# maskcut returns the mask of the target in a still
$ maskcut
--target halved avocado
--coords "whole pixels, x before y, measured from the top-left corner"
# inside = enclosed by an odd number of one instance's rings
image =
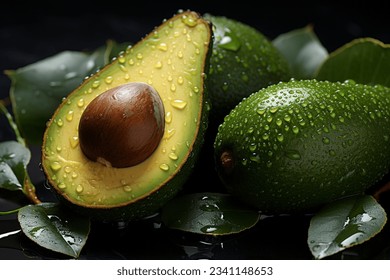
[[[81,213],[97,220],[129,220],[138,219],[154,213],[180,190],[191,171],[203,142],[204,132],[207,126],[208,106],[204,88],[204,82],[212,40],[211,24],[193,11],[182,11],[165,21],[137,44],[118,55],[117,59],[86,80],[76,89],[65,98],[52,117],[45,132],[42,153],[42,166],[49,183],[63,201]],[[79,134],[79,124],[83,113],[93,100],[108,91],[132,82],[148,84],[158,93],[163,104],[164,114],[164,131],[162,137],[154,151],[143,161],[135,165],[127,167],[114,167],[99,160],[95,161],[86,156],[81,148]],[[118,130],[125,129],[119,119],[117,123]],[[103,149],[116,149],[115,145]]]

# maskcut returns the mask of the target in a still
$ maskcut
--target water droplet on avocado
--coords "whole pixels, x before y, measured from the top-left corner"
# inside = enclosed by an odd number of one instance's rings
[[[241,46],[241,43],[237,36],[231,30],[227,28],[225,28],[225,32],[218,45],[219,45],[220,48],[231,51],[238,51]]]
[[[177,79],[177,83],[180,85],[182,85],[184,81],[183,77],[181,76],[180,75]]]
[[[243,73],[241,76],[242,81],[247,82],[249,81],[249,78],[247,74]]]
[[[301,158],[301,153],[300,155],[299,151],[293,150],[289,150],[285,152],[286,157],[287,157],[292,160],[300,160]]]
[[[163,137],[166,139],[170,139],[175,133],[176,131],[173,127],[172,129],[168,129],[166,132],[165,136]]]
[[[124,191],[127,192],[132,192],[132,189],[130,185],[124,185],[123,188]]]
[[[277,139],[279,142],[283,142],[284,141],[284,137],[283,134],[279,133],[278,132]]]
[[[73,136],[69,138],[69,142],[71,147],[74,148],[76,148],[78,146],[79,142],[79,137],[77,136]]]
[[[178,158],[177,154],[173,152],[170,152],[172,153],[168,153],[170,154],[168,155],[170,159],[175,160],[179,159]]]
[[[111,76],[107,76],[104,81],[105,81],[106,84],[111,84],[113,80],[113,77]]]
[[[171,105],[175,108],[181,110],[182,110],[186,107],[187,103],[188,102],[181,100],[178,99],[171,101]]]
[[[162,51],[167,51],[168,49],[168,47],[166,43],[161,43],[158,45],[158,49]]]
[[[182,22],[186,25],[190,27],[193,27],[197,25],[197,23],[196,18],[195,18],[189,14],[190,15],[183,15],[181,19],[182,19]]]
[[[62,167],[60,163],[56,161],[55,160],[52,164],[51,162],[50,168],[54,171],[56,172],[57,171],[61,169]]]
[[[69,110],[66,116],[66,120],[70,122],[71,121],[73,120],[74,111],[70,110],[70,112]]]
[[[99,80],[95,80],[92,84],[92,88],[96,89],[97,88],[100,86],[100,81]]]
[[[228,90],[229,86],[227,82],[224,82],[222,86],[222,90],[226,92]]]
[[[136,58],[140,60],[144,59],[143,58],[143,57],[142,53],[137,53]]]
[[[76,192],[78,193],[82,193],[84,189],[84,188],[80,183],[76,188]]]
[[[157,61],[155,65],[155,68],[160,69],[161,69],[163,65],[161,61]]]
[[[58,186],[59,189],[65,189],[67,186],[63,183],[59,183]]]
[[[63,122],[61,118],[59,118],[56,122],[56,124],[60,127],[64,126],[63,125]]]
[[[118,62],[121,64],[125,63],[126,61],[125,55],[124,57],[123,54],[118,57]]]
[[[169,124],[170,123],[172,122],[172,114],[169,110],[167,113],[166,111],[165,118],[165,122]]]
[[[254,162],[260,163],[261,159],[260,159],[259,155],[251,155],[249,159]]]
[[[164,171],[168,171],[169,169],[169,165],[164,163],[160,165],[159,168]]]
[[[85,103],[83,98],[80,98],[77,103],[77,105],[80,109],[81,108],[83,107]]]
[[[330,143],[330,139],[328,137],[324,137],[323,136],[322,141],[324,144],[329,144]]]

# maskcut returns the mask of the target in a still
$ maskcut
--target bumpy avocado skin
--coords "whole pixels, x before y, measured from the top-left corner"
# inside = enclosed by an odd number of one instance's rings
[[[377,182],[388,173],[390,166],[390,89],[382,86],[369,86],[356,84],[352,81],[340,82],[320,82],[315,80],[299,81],[292,80],[268,87],[253,94],[232,110],[220,127],[214,144],[215,150],[215,157],[218,173],[227,189],[242,200],[265,213],[283,213],[310,212],[324,204],[342,197],[362,193]]]
[[[291,77],[289,66],[286,60],[272,44],[270,40],[259,31],[252,27],[239,21],[222,16],[216,16],[209,14],[204,16],[212,22],[214,30],[214,38],[212,54],[210,60],[210,70],[207,79],[208,86],[212,108],[210,115],[210,126],[216,126],[220,124],[225,116],[244,98],[264,87],[283,81],[288,81]]]
[[[190,11],[180,12],[164,22],[130,49],[123,53],[114,61],[86,80],[65,99],[56,111],[51,119],[45,132],[42,150],[42,166],[50,184],[62,203],[77,212],[94,220],[103,221],[125,221],[141,219],[157,212],[163,205],[180,191],[188,178],[196,162],[202,146],[208,122],[209,107],[204,78],[208,70],[212,44],[212,34],[211,23],[204,19],[197,13]],[[117,172],[126,173],[122,170],[109,167],[98,167],[109,177],[119,177],[109,179],[116,180],[123,192],[128,198],[124,199],[117,205],[110,203],[106,205],[99,200],[94,201],[92,196],[74,182],[82,177],[87,181],[94,181],[93,189],[101,189],[97,193],[106,191],[107,197],[114,196],[110,191],[118,187],[96,182],[101,182],[90,178],[98,176],[105,177],[99,174],[94,167],[97,163],[89,162],[81,152],[76,141],[77,135],[69,138],[70,146],[58,148],[53,143],[58,139],[64,138],[61,134],[68,124],[77,120],[76,112],[84,110],[86,105],[84,94],[89,95],[102,86],[113,87],[116,80],[126,82],[138,82],[132,78],[137,75],[144,78],[140,82],[152,83],[154,78],[161,73],[164,85],[151,84],[156,88],[161,88],[160,93],[167,111],[174,113],[165,115],[166,130],[159,147],[152,156],[158,153],[166,158],[165,164],[152,163],[159,172],[172,172],[158,183],[156,178],[146,185],[150,190],[132,197],[133,186],[125,180],[131,180],[131,176],[121,180]],[[175,31],[177,25],[179,36],[185,36],[185,42],[194,46],[194,52],[190,57],[184,58],[179,45],[173,47],[172,61],[160,61],[163,54],[171,52],[171,45],[164,43],[159,43],[159,39],[166,34],[177,37]],[[168,128],[175,122],[185,127],[196,126],[194,138],[165,147],[177,133],[182,133],[182,127]],[[180,60],[188,59],[192,61],[199,59],[200,68],[193,72],[178,72],[173,62],[173,58]],[[146,68],[142,68],[145,54],[140,47],[144,44],[153,50],[156,61],[147,67],[154,69],[148,74]],[[91,165],[89,169],[92,173],[77,173],[66,169],[72,160],[62,156],[69,150],[71,155],[82,160],[73,164],[73,170]],[[187,28],[194,28],[198,25],[203,26],[199,38],[206,38],[200,44],[196,41],[197,34],[188,32]],[[180,120],[180,113],[189,110],[199,113],[191,117],[191,125],[187,119]],[[150,171],[140,169],[137,165],[138,171],[134,172],[127,168],[135,177],[139,171],[145,174],[145,180],[150,180]],[[62,117],[64,111],[72,112],[72,121]],[[184,93],[189,95],[188,102],[183,103]],[[131,67],[138,67],[135,74],[130,71]],[[64,174],[68,181],[64,182],[59,174]],[[190,86],[194,87],[183,90],[182,86]],[[190,100],[199,100],[200,103],[195,102],[191,105]],[[88,204],[83,201],[84,194],[88,200]],[[73,113],[71,106],[76,106]],[[168,96],[163,93],[170,92]],[[179,155],[180,148],[183,152]],[[72,189],[70,194],[67,189]]]

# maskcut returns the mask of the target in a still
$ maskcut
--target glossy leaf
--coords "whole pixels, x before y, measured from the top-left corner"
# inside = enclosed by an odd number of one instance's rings
[[[119,45],[109,40],[107,46],[100,48],[93,53],[89,53],[70,51],[65,51],[58,54],[35,63],[15,70],[8,70],[6,73],[12,81],[10,93],[14,113],[17,124],[23,136],[28,142],[37,144],[41,143],[46,124],[51,117],[63,98],[73,91],[83,80],[87,76],[93,73],[108,63],[113,56],[113,52],[117,52],[119,48],[124,47],[123,44]]]
[[[238,202],[231,195],[216,193],[196,193],[182,196],[172,199],[167,205],[163,207],[162,214],[162,220],[165,225],[170,228],[199,234],[216,235],[224,235],[237,233],[252,227],[259,221],[260,213]]]
[[[373,237],[382,230],[387,220],[386,213],[383,209],[372,196],[355,196],[334,202],[328,205],[318,212],[311,220],[308,232],[308,244],[313,256],[317,259],[321,259],[339,252],[345,249],[362,243]]]
[[[19,143],[15,141],[9,141],[0,143],[0,188],[3,188],[14,191],[15,190],[22,190],[23,186],[26,176],[26,169],[31,157],[31,153],[26,147]]]
[[[323,46],[314,32],[312,26],[309,25],[303,28],[294,30],[280,35],[272,41],[273,43],[280,52],[284,55],[288,62],[292,71],[294,78],[301,79],[308,79],[313,77],[317,69],[328,56],[328,51]]]
[[[348,79],[351,79],[358,83],[367,84],[379,84],[390,87],[390,46],[372,38],[360,38],[352,41],[332,53],[319,69],[316,77],[318,80],[339,81],[344,81]]]
[[[22,230],[25,235],[40,246],[50,250],[76,258],[78,257],[87,240],[90,229],[90,221],[86,218],[75,214],[67,209],[62,209],[60,205],[55,203],[43,203],[36,205],[29,205],[20,209],[18,215],[18,219]]]

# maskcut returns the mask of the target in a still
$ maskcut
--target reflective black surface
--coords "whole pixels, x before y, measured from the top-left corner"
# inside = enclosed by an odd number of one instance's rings
[[[217,237],[187,233],[166,228],[160,219],[160,215],[156,214],[143,220],[129,223],[111,223],[93,222],[87,242],[80,255],[80,259],[100,260],[119,259],[137,259],[144,260],[169,259],[278,259],[309,260],[313,258],[307,245],[307,231],[310,221],[311,215],[297,215],[263,216],[256,226],[237,234]],[[21,233],[19,224],[15,215],[0,216],[0,259],[67,259],[67,256],[52,252],[37,245]],[[370,240],[360,245],[348,249],[330,257],[327,259],[390,259],[390,224],[387,223],[384,229],[377,235]],[[12,202],[4,198],[0,199],[1,210],[15,208],[19,205],[23,205],[24,201]],[[41,190],[40,197],[46,201],[56,201],[51,192],[42,186],[38,185]],[[390,208],[390,194],[384,194],[379,202],[389,214]],[[7,196],[2,191],[1,197]]]

